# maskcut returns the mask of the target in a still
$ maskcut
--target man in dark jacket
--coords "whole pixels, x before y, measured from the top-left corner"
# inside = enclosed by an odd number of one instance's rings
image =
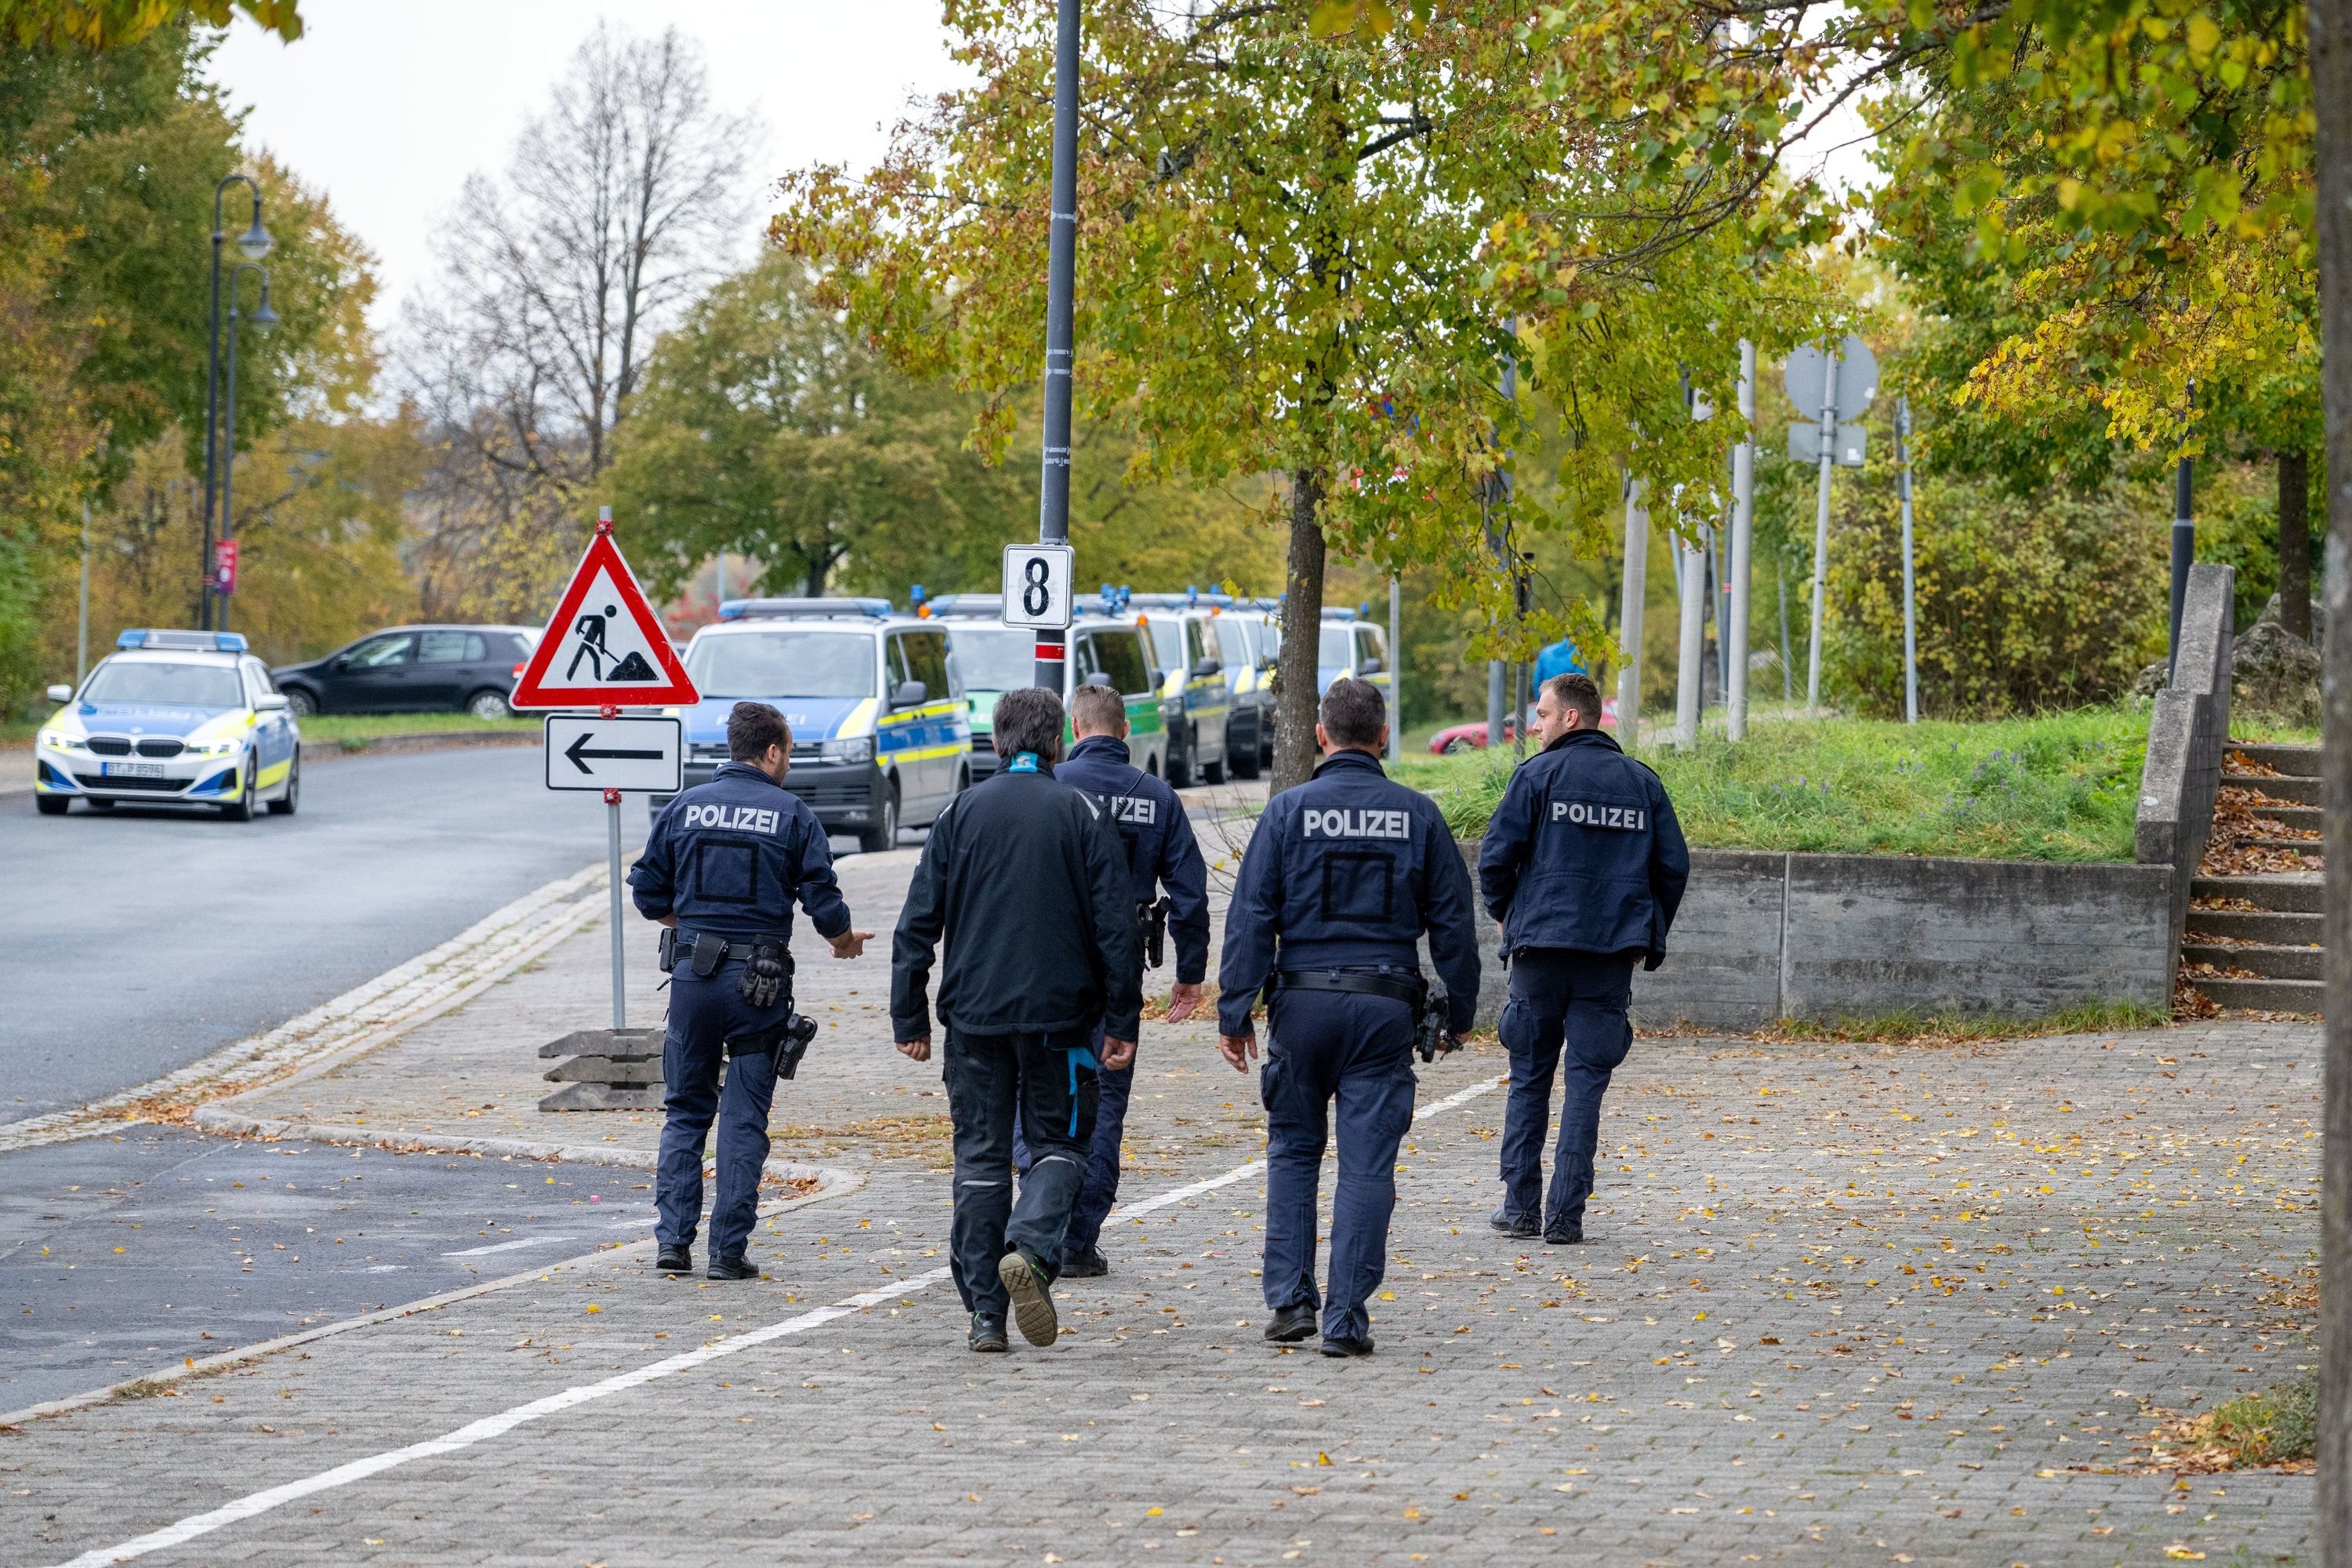
[[[831,862],[826,836],[809,805],[780,785],[789,767],[792,733],[782,713],[765,703],[736,703],[727,722],[730,759],[708,782],[676,795],[654,818],[646,847],[627,878],[639,912],[677,932],[664,1057],[666,1097],[656,1181],[659,1272],[686,1273],[701,1214],[703,1150],[715,1116],[719,1126],[709,1279],[754,1279],[760,1271],[744,1255],[756,1218],[759,1182],[770,1144],[766,1129],[793,1003],[789,940],[795,900],[838,958],[856,958],[873,932],[855,931]]]
[[[1517,769],[1480,847],[1480,876],[1486,910],[1501,923],[1511,988],[1499,1026],[1512,1072],[1500,1153],[1504,1196],[1490,1223],[1504,1235],[1568,1246],[1581,1243],[1603,1094],[1633,1042],[1629,1013],[1633,965],[1657,968],[1687,880],[1690,858],[1662,781],[1600,730],[1601,698],[1590,677],[1570,673],[1544,683],[1536,722],[1544,750]],[[1553,1173],[1547,1202],[1539,1166],[1556,1070],[1567,1082]]]
[[[1070,726],[1076,741],[1053,776],[1096,797],[1108,815],[1122,842],[1139,921],[1164,922],[1177,950],[1168,1018],[1181,1023],[1200,1005],[1210,934],[1205,864],[1182,804],[1167,783],[1133,766],[1127,743],[1129,726],[1123,696],[1107,684],[1079,686],[1070,702]],[[1123,1129],[1136,1069],[1132,1065],[1102,1070],[1085,1186],[1071,1218],[1061,1267],[1062,1277],[1098,1277],[1109,1271],[1098,1245],[1105,1218],[1117,1201]],[[1027,1151],[1016,1144],[1015,1163],[1025,1173],[1029,1166]]]
[[[1055,694],[1032,688],[1005,694],[993,711],[993,743],[1004,765],[985,783],[962,794],[933,824],[904,905],[894,944],[892,1016],[898,1049],[917,1062],[929,1059],[931,1024],[926,996],[935,948],[947,942],[938,1007],[946,1027],[944,1074],[954,1131],[954,1201],[950,1268],[971,1321],[972,1350],[1004,1352],[1007,1302],[1030,1344],[1052,1345],[1059,1331],[1052,1294],[1072,1210],[1082,1190],[1097,1098],[1097,1072],[1132,1063],[1140,1010],[1136,920],[1126,858],[1108,814],[1091,796],[1052,777],[1061,749],[1065,710]],[[1016,1204],[1012,1194],[1013,1123],[1017,1108],[1034,1159]],[[1097,1022],[1105,1032],[1101,1057],[1091,1048]]]
[[[1340,678],[1323,695],[1316,737],[1326,756],[1310,781],[1273,797],[1252,835],[1229,910],[1221,963],[1220,1050],[1238,1071],[1255,1052],[1251,1007],[1270,981],[1269,1037],[1260,1091],[1268,1114],[1267,1203],[1262,1279],[1272,1342],[1299,1342],[1317,1332],[1317,1188],[1336,1100],[1338,1178],[1332,1212],[1328,1292],[1320,1308],[1323,1354],[1339,1358],[1372,1352],[1368,1306],[1384,1274],[1398,1144],[1412,1122],[1417,1080],[1411,1065],[1418,1016],[1429,998],[1419,973],[1417,942],[1424,931],[1446,992],[1444,1026],[1456,1035],[1471,1027],[1478,996],[1479,959],[1470,880],[1444,817],[1429,796],[1388,780],[1379,761],[1388,732],[1381,690],[1364,680]]]

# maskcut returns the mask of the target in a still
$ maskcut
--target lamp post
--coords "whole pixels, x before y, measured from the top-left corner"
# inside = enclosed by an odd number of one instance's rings
[[[199,624],[205,629],[213,629],[212,562],[215,514],[215,462],[219,437],[221,259],[226,235],[222,226],[222,209],[226,190],[233,184],[245,184],[254,195],[251,224],[236,243],[248,261],[257,262],[272,251],[274,242],[263,226],[261,189],[250,176],[234,173],[216,184],[211,245],[210,300],[207,340],[207,391],[205,413],[205,486],[200,566]]]
[[[226,401],[231,415],[224,433],[227,451],[221,464],[219,536],[226,542],[233,534],[234,411],[236,389],[239,280],[248,272],[261,279],[261,295],[250,320],[257,331],[267,332],[276,327],[279,319],[269,304],[269,282],[266,269],[251,262],[239,265],[231,275],[228,289],[230,305],[227,329]],[[226,592],[224,588],[220,593],[219,630],[228,630],[229,611]]]

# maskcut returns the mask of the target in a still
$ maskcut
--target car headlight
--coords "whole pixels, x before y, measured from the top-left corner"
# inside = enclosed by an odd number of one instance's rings
[[[42,749],[67,752],[72,751],[77,743],[77,739],[59,731],[45,728],[38,731],[38,744]]]
[[[186,754],[200,757],[211,757],[229,755],[236,752],[241,744],[239,741],[233,739],[204,743],[191,743],[185,747]]]
[[[819,746],[819,759],[828,762],[860,763],[871,762],[875,755],[875,738],[869,735],[845,739],[825,740]]]

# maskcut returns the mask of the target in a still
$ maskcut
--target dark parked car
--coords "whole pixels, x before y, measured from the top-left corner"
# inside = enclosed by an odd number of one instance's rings
[[[296,714],[461,710],[483,719],[506,718],[514,713],[508,700],[519,670],[541,634],[535,626],[443,625],[394,627],[371,635],[325,658],[274,669],[272,678]]]

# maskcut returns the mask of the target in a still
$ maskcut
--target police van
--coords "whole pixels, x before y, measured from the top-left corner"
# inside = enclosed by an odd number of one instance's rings
[[[1318,696],[1336,679],[1346,676],[1364,679],[1380,689],[1394,714],[1392,685],[1383,629],[1354,610],[1326,608],[1322,618],[1318,659]]]
[[[47,689],[49,700],[65,704],[37,731],[35,807],[44,816],[62,816],[77,798],[101,812],[124,803],[207,805],[232,820],[249,820],[265,803],[272,815],[292,815],[299,805],[299,734],[287,698],[276,689],[268,668],[237,633],[131,628],[120,634],[116,650],[89,672],[79,689],[59,684]]]
[[[1170,734],[1167,778],[1179,787],[1198,781],[1223,783],[1229,772],[1250,777],[1257,771],[1261,753],[1255,735],[1248,735],[1246,748],[1234,745],[1230,721],[1236,707],[1223,642],[1215,620],[1236,604],[1229,595],[1189,590],[1183,594],[1119,594],[1118,600],[1151,636],[1155,659],[1162,673],[1163,721]]]
[[[705,784],[729,757],[725,725],[736,701],[759,700],[781,710],[793,731],[790,767],[782,784],[808,804],[828,834],[854,835],[867,853],[893,847],[900,826],[927,826],[971,780],[970,727],[963,689],[955,676],[945,629],[932,621],[895,613],[882,598],[731,599],[721,605],[719,623],[698,630],[686,649],[685,665],[701,699],[691,708],[670,710],[683,719],[688,785]],[[656,795],[650,804],[657,812],[669,797]]]
[[[1005,626],[1001,618],[1001,600],[993,595],[940,595],[927,606],[935,623],[947,629],[951,659],[967,700],[971,734],[971,774],[975,781],[989,776],[999,766],[992,742],[992,711],[1004,691],[1034,686],[1035,631]],[[1066,707],[1078,684],[1105,684],[1122,694],[1130,730],[1129,743],[1131,763],[1153,776],[1165,776],[1168,740],[1160,692],[1160,681],[1149,636],[1129,618],[1101,613],[1078,615],[1066,635],[1063,698]]]

